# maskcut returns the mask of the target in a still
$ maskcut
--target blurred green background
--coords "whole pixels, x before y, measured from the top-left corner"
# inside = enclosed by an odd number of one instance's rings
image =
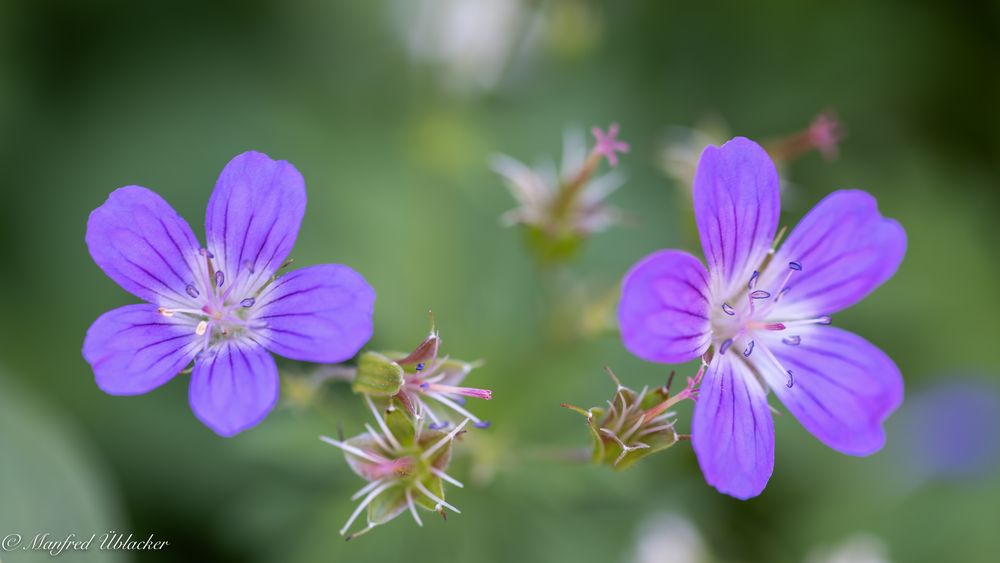
[[[610,200],[636,217],[635,225],[597,235],[559,283],[588,288],[589,295],[609,291],[633,262],[656,248],[688,245],[686,191],[659,170],[660,155],[671,126],[692,126],[708,115],[722,116],[735,133],[763,140],[803,128],[820,109],[835,108],[850,133],[836,162],[809,153],[788,167],[783,223],[790,225],[833,188],[865,188],[908,230],[909,252],[895,279],[835,321],[881,346],[902,368],[909,393],[972,373],[995,390],[998,380],[996,305],[1000,154],[1000,7],[997,3],[912,1],[809,3],[399,0],[395,2],[4,0],[0,4],[0,296],[0,535],[122,530],[171,542],[163,552],[63,554],[68,561],[690,561],[819,561],[817,551],[861,536],[892,561],[994,561],[1000,550],[1000,483],[995,464],[961,480],[922,475],[898,444],[908,429],[899,416],[889,420],[889,446],[871,459],[841,457],[810,437],[791,416],[776,417],[776,470],[763,496],[745,503],[707,487],[685,442],[622,473],[559,461],[571,449],[588,444],[586,425],[559,403],[600,404],[614,390],[600,369],[607,363],[632,387],[661,384],[668,369],[630,358],[613,332],[584,337],[551,295],[578,290],[547,288],[517,229],[501,228],[497,217],[515,205],[487,163],[496,151],[530,162],[546,155],[559,157],[563,128],[619,121],[632,148],[619,167],[630,179]],[[347,544],[336,533],[353,508],[348,496],[363,484],[318,433],[358,433],[367,417],[345,386],[330,385],[307,404],[284,404],[255,429],[226,441],[197,422],[188,407],[186,375],[143,397],[111,397],[99,391],[80,352],[86,328],[103,311],[135,301],[92,264],[83,239],[87,216],[116,187],[135,183],[157,190],[202,234],[204,208],[218,172],[231,157],[251,148],[294,163],[305,176],[310,202],[294,254],[297,264],[346,263],[363,273],[378,293],[372,349],[408,349],[425,335],[427,308],[435,311],[446,354],[488,361],[468,382],[495,390],[494,401],[472,405],[495,426],[471,435],[451,472],[469,484],[448,496],[464,513],[416,527],[406,516]],[[971,427],[944,434],[985,449],[995,448],[999,427]],[[47,554],[0,551],[4,563],[48,560]],[[950,424],[944,409],[912,414]],[[286,381],[306,368],[284,362]],[[664,548],[649,551],[650,533]],[[686,406],[678,427],[689,429]]]

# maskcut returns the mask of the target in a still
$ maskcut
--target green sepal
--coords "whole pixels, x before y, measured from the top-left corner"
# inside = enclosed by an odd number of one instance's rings
[[[526,226],[524,230],[526,242],[535,254],[536,258],[543,264],[550,264],[570,261],[578,255],[582,246],[583,236],[573,232],[563,232],[554,234],[535,226]]]
[[[431,457],[426,463],[431,466],[443,470],[449,465],[451,458],[451,452],[454,441],[452,440],[441,446]],[[438,431],[425,429],[421,434],[418,446],[421,451],[425,451],[444,438],[448,434]]]
[[[405,494],[405,486],[402,482],[387,489],[380,494],[369,504],[368,511],[368,522],[374,525],[381,525],[391,520],[407,509],[407,504]]]
[[[592,456],[592,461],[600,464],[606,455],[606,448],[599,430],[600,427],[599,422],[604,416],[604,409],[597,407],[589,409],[590,417],[589,415],[588,425],[594,445]]]
[[[402,367],[385,355],[370,351],[362,354],[359,359],[356,373],[351,389],[356,393],[380,397],[390,397],[397,394],[404,384],[404,371]]]
[[[392,399],[390,409],[384,411],[384,417],[386,424],[393,435],[400,443],[404,449],[414,446],[415,428],[415,423],[413,419],[399,403]]]
[[[615,460],[621,452],[620,446],[613,441],[607,445],[608,454],[604,461],[618,472],[627,469],[635,463],[650,455],[668,448],[677,442],[677,435],[673,429],[666,429],[655,433],[643,436],[641,441],[651,447],[632,451],[625,456],[617,465],[613,465]]]
[[[428,490],[439,498],[445,501],[445,496],[442,479],[430,473],[420,481]],[[429,498],[418,490],[414,492],[414,502],[419,506],[431,511],[436,510],[437,503]]]

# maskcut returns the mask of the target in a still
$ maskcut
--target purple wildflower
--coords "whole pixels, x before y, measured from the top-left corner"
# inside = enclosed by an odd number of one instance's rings
[[[880,216],[874,197],[862,191],[836,191],[809,212],[777,252],[772,247],[779,217],[779,179],[774,165],[760,145],[739,137],[719,147],[709,146],[702,154],[693,188],[695,214],[709,269],[689,253],[673,250],[657,251],[636,264],[624,279],[618,315],[624,344],[636,356],[655,362],[678,363],[696,359],[714,348],[693,414],[692,443],[707,481],[722,492],[745,500],[762,492],[773,470],[773,425],[766,394],[769,387],[806,429],[831,448],[850,455],[868,455],[880,449],[886,440],[881,424],[902,400],[903,382],[898,368],[881,350],[855,334],[830,326],[830,314],[855,304],[893,275],[906,252],[906,234],[897,222]]]
[[[307,203],[303,176],[287,161],[275,161],[262,153],[247,152],[232,159],[221,173],[208,205],[206,220],[207,246],[202,249],[188,224],[160,196],[141,186],[127,186],[112,192],[107,201],[89,215],[86,238],[91,255],[104,272],[126,290],[148,303],[121,307],[101,315],[88,330],[82,353],[93,369],[99,388],[112,395],[141,395],[165,383],[194,361],[189,396],[194,415],[218,434],[229,437],[259,423],[275,405],[278,393],[278,371],[270,352],[296,360],[331,363],[351,358],[371,336],[374,292],[361,275],[344,265],[317,265],[276,277],[295,241]]]
[[[911,394],[895,420],[902,435],[895,450],[904,471],[919,480],[935,478],[957,480],[993,475],[1000,464],[1000,439],[996,431],[1000,426],[1000,390],[990,379],[952,374],[947,374],[946,382],[936,383]]]

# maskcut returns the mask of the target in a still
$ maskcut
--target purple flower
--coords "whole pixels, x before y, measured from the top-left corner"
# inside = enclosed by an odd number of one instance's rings
[[[907,402],[895,419],[896,427],[902,435],[900,440],[894,443],[895,451],[904,471],[919,480],[934,478],[957,480],[993,475],[1000,464],[1000,437],[996,434],[1000,424],[1000,391],[992,378],[947,373],[943,381],[923,388],[909,397]]]
[[[301,174],[287,161],[275,161],[262,153],[247,152],[232,159],[222,171],[208,205],[206,220],[207,247],[202,248],[188,224],[158,194],[140,186],[127,186],[112,192],[107,201],[89,215],[86,238],[91,255],[104,272],[126,290],[148,303],[119,307],[100,316],[88,330],[82,353],[93,369],[99,388],[112,395],[143,394],[167,382],[194,361],[189,396],[194,415],[218,434],[229,437],[259,423],[275,405],[278,393],[278,372],[271,352],[296,360],[331,363],[351,358],[372,335],[373,290],[359,273],[343,265],[319,265],[276,276],[294,244],[305,209],[305,186]]]
[[[898,367],[881,350],[855,334],[829,326],[831,314],[855,304],[893,275],[905,254],[906,236],[898,222],[880,216],[874,197],[862,191],[836,191],[809,212],[776,253],[772,247],[779,218],[779,179],[774,165],[760,145],[739,137],[719,147],[709,146],[700,157],[693,193],[696,220],[709,269],[689,253],[673,250],[657,251],[636,264],[624,279],[618,315],[624,344],[634,354],[651,362],[683,363],[713,351],[693,414],[692,443],[706,480],[722,492],[744,500],[762,492],[773,470],[774,436],[766,389],[770,388],[807,430],[831,448],[849,455],[868,455],[880,449],[886,440],[881,424],[902,401],[903,383]]]

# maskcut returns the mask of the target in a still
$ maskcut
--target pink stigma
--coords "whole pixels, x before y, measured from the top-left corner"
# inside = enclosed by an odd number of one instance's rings
[[[824,158],[831,159],[835,159],[838,155],[838,146],[845,136],[845,132],[841,124],[831,112],[823,112],[816,117],[810,125],[807,132],[810,143],[821,153]]]
[[[627,153],[630,146],[626,143],[617,139],[619,128],[618,123],[612,123],[609,127],[607,133],[603,132],[599,127],[593,127],[591,131],[597,141],[592,153],[599,155],[604,156],[612,167],[616,166],[618,161],[616,153]]]

